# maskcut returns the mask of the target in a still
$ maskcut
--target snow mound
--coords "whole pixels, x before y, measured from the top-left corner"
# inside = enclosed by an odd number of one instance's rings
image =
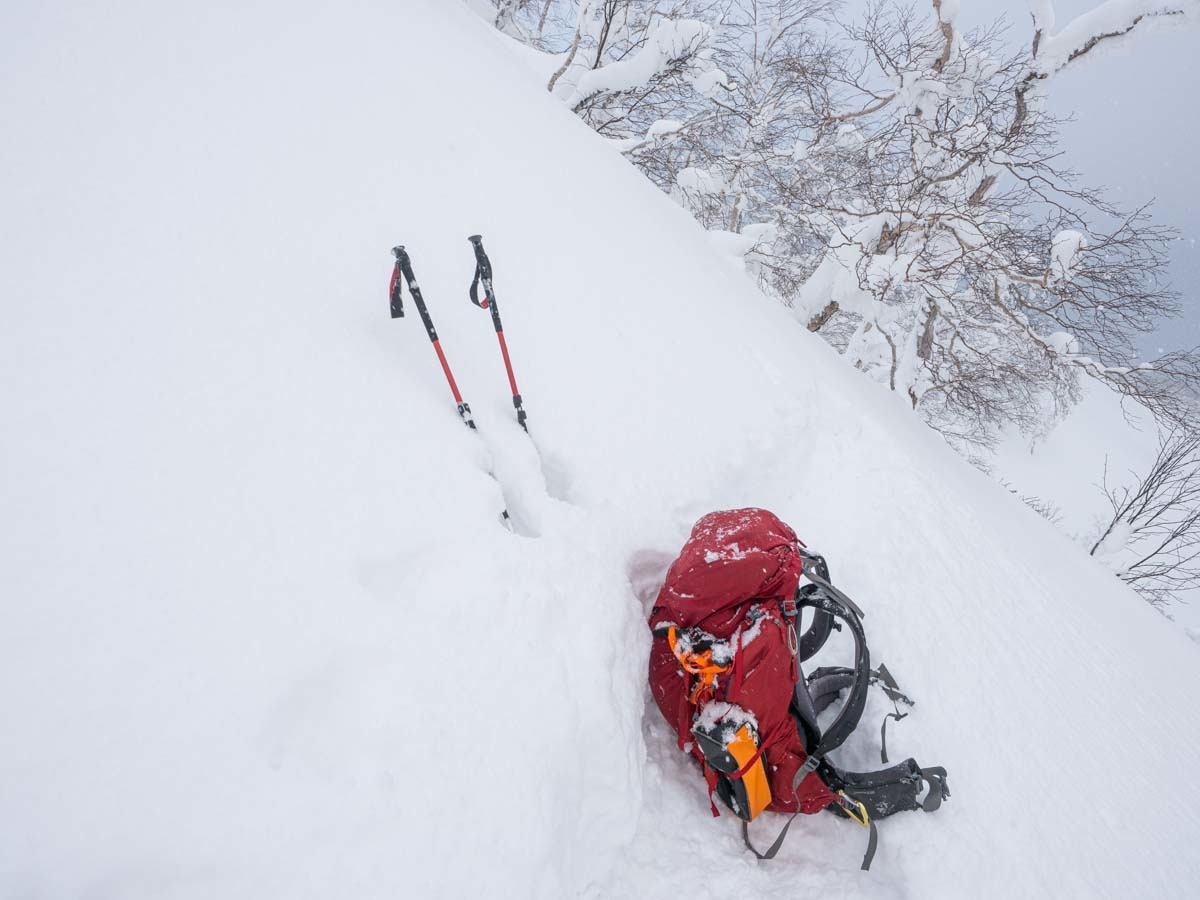
[[[0,631],[0,896],[125,898],[402,897],[676,897],[680,877],[737,896],[962,896],[1191,896],[1198,881],[1200,791],[1189,777],[1200,735],[1193,709],[1197,647],[1008,494],[966,466],[886,392],[859,376],[713,250],[705,234],[559,103],[498,36],[458,1],[409,0],[394,5],[262,3],[225,7],[5,8],[5,31],[24,38],[3,61],[0,178],[10,230],[0,246],[0,287],[9,312],[1,332],[0,559],[6,596]],[[646,612],[667,565],[700,514],[749,504],[772,508],[829,558],[835,579],[865,608],[872,647],[919,705],[889,736],[892,753],[948,766],[955,798],[936,815],[888,819],[873,872],[859,873],[860,833],[832,816],[798,820],[779,860],[760,866],[743,849],[733,820],[710,818],[702,784],[645,698]],[[389,319],[384,288],[395,243],[407,245],[450,363],[481,429],[463,429],[421,323]],[[490,318],[467,301],[474,232],[484,234],[533,441],[517,428]],[[878,748],[866,726],[840,760],[869,765]],[[521,527],[512,535],[497,523],[505,507]]]

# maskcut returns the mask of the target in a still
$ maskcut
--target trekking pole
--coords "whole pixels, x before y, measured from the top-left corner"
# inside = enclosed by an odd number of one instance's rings
[[[465,424],[472,429],[477,429],[469,405],[463,400],[440,344],[439,339],[412,270],[410,257],[402,244],[391,249],[396,260],[390,285],[391,318],[404,317],[401,275],[408,284],[409,289],[449,385],[460,416]]]
[[[460,416],[465,424],[471,429],[477,431],[469,405],[463,400],[442,349],[435,329],[412,270],[410,257],[402,244],[391,249],[396,261],[394,267],[389,290],[391,313],[392,318],[404,317],[401,277],[406,281],[450,388]],[[510,531],[515,531],[508,509],[503,509],[500,516],[501,523]],[[488,474],[499,483],[489,465]]]
[[[528,433],[526,412],[523,408],[522,398],[517,386],[505,338],[492,283],[492,271],[489,259],[482,245],[482,236],[477,234],[467,237],[473,247],[477,264],[474,278],[469,290],[470,298],[475,305],[490,312],[505,366],[519,425]],[[484,299],[479,300],[478,289],[481,282],[484,290]]]

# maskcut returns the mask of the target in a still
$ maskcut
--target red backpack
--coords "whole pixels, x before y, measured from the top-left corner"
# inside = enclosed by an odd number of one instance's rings
[[[677,733],[679,747],[689,752],[703,769],[711,802],[714,793],[741,819],[746,845],[761,859],[774,858],[795,816],[829,810],[871,829],[864,869],[869,867],[876,843],[875,819],[905,809],[935,810],[949,794],[944,768],[921,768],[912,760],[872,773],[846,772],[825,757],[850,735],[862,714],[870,684],[878,683],[893,702],[911,705],[882,666],[872,673],[859,608],[830,582],[824,558],[809,552],[788,525],[766,510],[752,508],[714,512],[700,518],[668,573],[648,620],[654,636],[649,661],[649,681],[656,704]],[[821,667],[806,676],[801,665],[821,648],[839,620],[855,639],[854,667]],[[762,854],[749,841],[748,824],[764,810],[792,815],[772,845]],[[836,719],[822,730],[817,717],[845,691],[849,692]],[[805,607],[815,610],[810,627],[800,635],[800,613]],[[890,718],[903,718],[898,706]],[[928,786],[923,802],[916,798]]]

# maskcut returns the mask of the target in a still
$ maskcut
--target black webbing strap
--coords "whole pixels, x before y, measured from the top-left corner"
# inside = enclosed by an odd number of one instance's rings
[[[877,827],[873,819],[868,822],[869,833],[868,846],[866,851],[860,868],[863,871],[868,871],[873,861],[878,845],[878,834]]]
[[[742,820],[742,835],[745,846],[761,861],[774,859],[785,840],[791,825],[800,813],[798,812],[791,815],[771,845],[763,852],[758,851],[750,839],[748,829],[749,822]],[[874,820],[868,819],[866,823],[869,832],[868,843],[860,868],[863,872],[869,870],[877,851],[878,845],[878,831]],[[931,787],[931,797],[934,792]]]
[[[472,302],[477,306],[481,308],[488,308],[485,304],[480,302],[478,295],[478,289],[481,278],[481,273],[478,264],[475,270],[474,277],[469,289],[469,295]]]
[[[498,305],[495,298],[492,282],[493,273],[490,261],[482,245],[481,235],[471,235],[468,239],[472,245],[476,259],[476,267],[473,280],[469,289],[469,295],[472,302],[477,306],[484,309],[490,309],[495,329],[498,332],[502,330],[499,317]],[[484,296],[482,302],[479,297],[479,288],[481,283],[484,291]]]
[[[775,839],[765,852],[759,852],[750,840],[747,821],[742,820],[742,830],[744,845],[760,860],[769,860],[774,858],[780,849],[793,822],[801,812],[797,811],[790,816]],[[798,769],[793,778],[792,787],[792,795],[796,796],[801,783],[808,774],[816,770],[820,760],[810,755]]]
[[[878,834],[876,825],[865,804],[849,796],[843,791],[838,791],[839,800],[837,804],[848,816],[860,825],[867,827],[869,832],[868,845],[861,866],[861,870],[868,871],[873,860],[878,846]]]
[[[865,617],[865,613],[848,596],[820,574],[806,568],[803,573],[809,580],[825,589],[829,594],[857,616],[860,620]]]
[[[885,665],[881,663],[876,670],[871,671],[872,683],[880,684],[886,696],[894,703],[903,703],[907,706],[911,707],[915,706],[915,702],[901,691],[897,682]]]
[[[870,673],[870,683],[880,685],[886,697],[893,703],[894,712],[886,715],[881,724],[881,761],[884,765],[889,763],[886,745],[886,731],[888,719],[893,719],[898,722],[909,715],[898,710],[900,702],[909,707],[915,706],[915,702],[901,691],[895,679],[885,665],[881,663],[878,668]]]
[[[894,719],[898,722],[907,716],[907,713],[900,713],[898,709],[893,713],[886,714],[881,725],[881,746],[880,757],[883,764],[889,763],[886,744],[886,730],[888,719]]]
[[[852,815],[855,821],[869,829],[868,846],[861,865],[861,870],[868,871],[872,863],[878,846],[878,836],[876,824],[867,813],[865,807],[849,798],[843,793],[839,792],[840,800],[838,805],[848,804],[857,806],[862,816]],[[791,814],[774,840],[766,850],[761,852],[754,846],[750,839],[747,821],[742,820],[742,833],[744,845],[761,861],[774,859],[784,842],[791,825],[800,814],[799,810],[795,813]],[[792,792],[796,797],[800,785],[807,775],[817,770],[821,762],[820,756],[809,755],[793,777]],[[934,793],[931,785],[930,796]]]
[[[743,820],[742,825],[743,838],[745,846],[752,851],[759,860],[769,860],[774,858],[783,844],[791,824],[800,813],[796,813],[789,817],[776,839],[765,852],[759,852],[750,841],[748,831],[748,823]],[[874,820],[869,820],[867,826],[869,832],[868,843],[860,868],[864,872],[869,870],[877,851],[878,845],[878,831]]]
[[[774,841],[765,852],[759,852],[750,840],[747,821],[742,820],[742,833],[745,846],[760,860],[770,860],[774,858],[783,844],[791,824],[800,813],[795,813],[790,816]]]

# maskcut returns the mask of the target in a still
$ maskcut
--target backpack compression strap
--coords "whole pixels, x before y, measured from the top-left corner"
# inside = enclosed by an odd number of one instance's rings
[[[836,804],[847,816],[869,830],[868,844],[860,869],[866,872],[870,868],[878,846],[878,834],[876,824],[870,817],[865,805],[848,797],[844,792],[838,791]],[[793,822],[800,813],[796,812],[791,815],[771,845],[763,852],[758,851],[750,840],[747,821],[742,820],[742,833],[744,844],[759,860],[769,860],[774,858],[780,849]],[[808,774],[802,766],[793,780],[793,794],[797,791],[802,780]]]
[[[894,719],[897,723],[907,717],[908,713],[901,713],[899,706],[901,702],[910,707],[915,706],[914,702],[901,691],[895,680],[885,665],[881,663],[878,668],[871,673],[871,683],[880,685],[884,693],[894,706],[894,712],[886,714],[881,725],[881,762],[886,765],[889,761],[887,752],[886,737],[887,724],[889,719]]]
[[[838,671],[839,690],[849,683],[850,694],[839,715],[823,734],[816,723],[816,711],[802,671],[795,692],[796,704],[812,718],[806,725],[816,743],[793,778],[792,791],[794,796],[805,777],[819,768],[826,754],[840,746],[854,730],[862,716],[870,684],[870,666],[869,653],[858,607],[843,594],[818,575],[805,571],[822,590],[797,591],[794,601],[784,604],[784,613],[791,621],[793,630],[802,608],[813,608],[818,618],[823,614],[831,624],[834,617],[844,622],[853,636],[855,643],[855,664],[853,670],[843,669]],[[877,828],[864,805],[839,790],[837,804],[851,818],[870,831],[868,845],[861,868],[868,871],[874,857],[878,841]],[[759,852],[750,841],[747,822],[743,822],[743,841],[759,860],[773,859],[782,845],[798,811],[790,817],[774,841],[765,852]],[[797,641],[796,646],[797,662],[801,662],[802,652]]]

